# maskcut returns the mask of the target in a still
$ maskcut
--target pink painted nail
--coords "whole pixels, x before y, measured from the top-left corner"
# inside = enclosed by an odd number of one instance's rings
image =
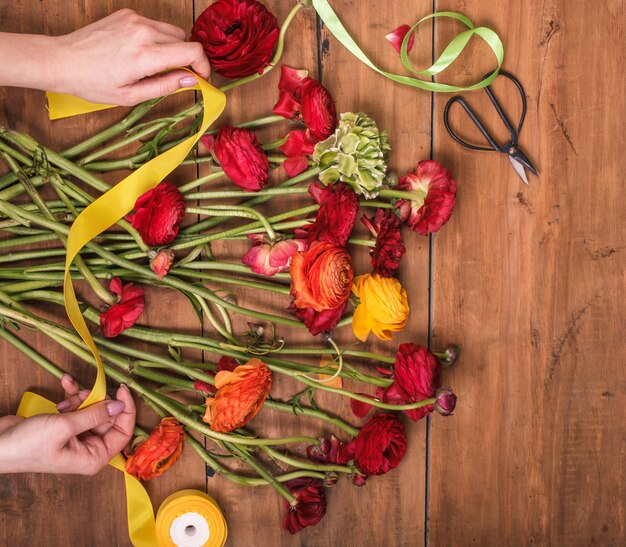
[[[70,408],[71,404],[70,400],[66,400],[68,399],[65,400],[61,402],[56,405],[56,409],[60,412],[61,412]]]
[[[89,389],[86,389],[79,391],[78,395],[80,400],[82,401],[86,400],[89,395],[91,392],[91,390]]]
[[[192,76],[185,76],[179,80],[180,86],[184,88],[189,87],[191,87],[197,84],[198,82],[196,78]]]
[[[66,374],[63,375],[62,379],[64,379],[68,381],[74,385],[76,385],[76,383],[72,376],[71,375],[66,373]]]
[[[125,402],[118,400],[113,400],[106,405],[107,412],[109,416],[114,417],[118,415],[124,411],[125,407]]]

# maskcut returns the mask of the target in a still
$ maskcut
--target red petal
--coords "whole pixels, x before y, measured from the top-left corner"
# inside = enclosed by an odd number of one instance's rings
[[[350,404],[352,411],[358,418],[362,418],[366,416],[370,411],[372,409],[372,405],[355,399],[350,399]],[[357,393],[370,398],[374,400],[376,399],[372,396],[367,394],[361,393]]]
[[[215,137],[212,135],[205,135],[200,138],[201,142],[210,154],[212,152],[214,147],[215,141]]]
[[[289,93],[295,94],[298,87],[304,78],[308,76],[308,71],[305,69],[296,69],[283,65],[281,67],[281,75],[278,87],[280,91],[285,91]]]
[[[289,158],[282,163],[285,171],[289,177],[294,177],[307,170],[309,166],[308,161],[306,156],[299,156],[295,157]]]
[[[391,44],[398,53],[401,53],[401,46],[404,39],[406,35],[409,31],[411,27],[408,24],[402,25],[390,33],[386,35],[386,38]],[[410,52],[414,44],[414,33],[412,33],[408,41],[407,48],[407,52]]]

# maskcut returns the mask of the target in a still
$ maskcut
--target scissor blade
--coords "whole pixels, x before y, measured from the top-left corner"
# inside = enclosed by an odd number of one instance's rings
[[[518,161],[511,156],[509,154],[509,160],[510,160],[513,167],[517,173],[524,183],[528,186],[529,184],[527,176],[523,164]]]

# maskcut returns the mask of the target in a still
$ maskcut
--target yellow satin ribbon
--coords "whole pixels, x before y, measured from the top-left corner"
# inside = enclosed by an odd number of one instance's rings
[[[102,400],[106,397],[106,384],[104,368],[96,346],[78,306],[70,274],[70,266],[82,248],[94,238],[117,222],[132,210],[138,197],[158,184],[184,160],[202,135],[219,116],[224,109],[226,101],[224,93],[211,85],[190,70],[183,68],[195,76],[199,84],[186,90],[200,90],[204,104],[203,120],[198,132],[176,146],[149,161],[97,199],[81,212],[72,225],[68,235],[64,279],[64,300],[67,314],[75,329],[91,350],[97,364],[96,380],[89,396],[82,404],[81,409]],[[140,482],[125,472],[125,460],[119,453],[108,463],[125,474],[129,535],[134,547],[153,547],[158,546],[153,509],[149,497]],[[50,119],[56,119],[114,107],[116,105],[106,105],[91,103],[66,94],[47,93]],[[33,393],[26,392],[23,397],[18,410],[19,415],[27,417],[39,414],[56,412],[55,404]]]

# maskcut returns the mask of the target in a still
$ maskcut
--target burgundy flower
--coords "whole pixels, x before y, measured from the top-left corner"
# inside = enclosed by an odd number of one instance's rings
[[[441,388],[437,391],[436,396],[436,402],[434,406],[436,411],[442,415],[447,416],[452,414],[456,406],[457,396],[453,392],[451,388],[447,387],[445,388]]]
[[[411,27],[405,23],[390,33],[386,35],[386,38],[391,44],[398,53],[401,53],[401,46],[404,39],[406,35],[409,31]],[[412,33],[408,41],[407,48],[407,52],[410,52],[414,44],[415,35]]]
[[[337,114],[333,98],[323,85],[318,81],[307,76],[308,72],[303,70],[298,70],[282,65],[281,70],[281,79],[279,85],[279,99],[273,110],[275,114],[280,115],[288,119],[302,119],[315,142],[323,140],[333,134],[337,124]]]
[[[374,274],[378,274],[384,277],[393,277],[399,265],[399,262],[406,250],[405,246],[402,239],[399,222],[398,218],[393,211],[389,210],[378,209],[374,218],[362,217],[362,221],[367,227],[376,239],[376,243],[374,248],[370,250],[371,262]]]
[[[347,300],[344,304],[336,308],[326,309],[318,312],[311,307],[301,308],[297,308],[293,303],[288,309],[294,312],[297,318],[305,324],[311,335],[315,336],[319,334],[332,331],[336,326],[341,318],[347,306]]]
[[[420,161],[415,171],[399,179],[397,190],[412,192],[416,197],[410,200],[404,199],[399,200],[394,204],[399,211],[403,221],[407,223],[410,229],[424,235],[438,231],[449,219],[454,208],[457,185],[450,172],[434,160]]]
[[[164,181],[141,195],[136,201],[134,207],[135,213],[125,217],[140,234],[143,240],[147,245],[156,246],[170,244],[176,237],[185,213],[185,205],[183,196],[178,188],[172,183]]]
[[[100,314],[100,327],[104,336],[108,338],[116,337],[124,331],[134,325],[141,315],[145,307],[144,292],[142,288],[130,283],[123,285],[119,278],[111,279],[109,288],[111,292],[119,296],[119,302],[113,305],[107,310]]]
[[[359,432],[355,441],[355,464],[366,475],[381,475],[397,467],[405,455],[407,446],[407,439],[404,426],[396,416],[386,413],[382,413],[371,418]]]
[[[254,133],[248,129],[225,126],[220,129],[214,142],[213,151],[226,175],[241,188],[248,191],[257,191],[263,188],[268,182],[269,162],[267,157]]]
[[[314,149],[315,141],[311,139],[310,134],[301,130],[292,130],[288,135],[287,140],[280,148],[287,158],[282,164],[289,177],[294,177],[303,172],[309,167],[308,160],[308,156],[312,154]]]
[[[299,251],[305,251],[308,245],[306,241],[299,239],[278,240],[273,242],[269,242],[264,234],[251,234],[247,237],[253,242],[253,246],[244,254],[242,261],[245,265],[249,266],[252,271],[259,274],[270,276],[289,269],[292,255]]]
[[[291,492],[296,498],[296,504],[292,506],[288,501],[285,501],[286,514],[282,525],[283,529],[288,530],[291,534],[295,534],[306,527],[316,525],[323,517],[326,511],[326,501],[323,484],[320,480],[316,480],[311,478],[298,478],[287,482],[286,485]]]
[[[323,187],[315,183],[309,187],[309,192],[320,207],[317,212],[315,221],[311,224],[304,226],[295,232],[297,238],[305,238],[310,243],[317,241],[324,241],[339,246],[346,246],[354,225],[359,206],[359,201],[354,191],[343,183],[338,183],[333,186],[327,186]]]
[[[276,17],[268,11],[264,5],[254,0],[216,0],[197,19],[192,29],[191,40],[201,43],[213,69],[219,74],[229,78],[241,78],[263,70],[270,62],[279,33]]]
[[[151,251],[150,267],[157,277],[160,281],[169,273],[175,256],[172,250],[166,249],[161,249],[158,253]]]
[[[328,463],[335,464],[344,465],[354,458],[355,450],[355,444],[354,439],[347,443],[343,443],[335,436],[331,435],[330,439],[323,438],[319,445],[309,445],[306,450],[308,458],[315,463],[324,464]]]

